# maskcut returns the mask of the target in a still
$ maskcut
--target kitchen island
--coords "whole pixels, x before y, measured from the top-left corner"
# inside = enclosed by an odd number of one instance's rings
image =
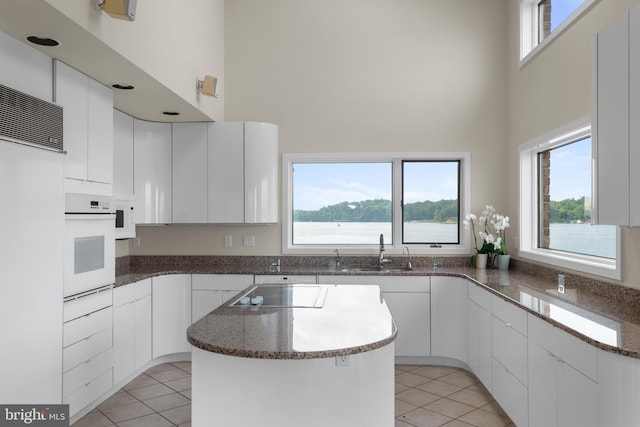
[[[346,426],[389,427],[394,423],[394,341],[398,332],[378,286],[364,285],[304,285],[288,284],[251,287],[226,304],[213,311],[189,327],[187,337],[192,346],[192,425],[196,427],[215,425],[252,426]],[[239,299],[248,293],[249,301]]]

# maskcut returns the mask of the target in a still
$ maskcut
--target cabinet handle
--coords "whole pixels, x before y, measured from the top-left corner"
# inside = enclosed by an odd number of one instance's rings
[[[510,328],[511,326],[511,324],[510,323],[506,323],[506,326]]]

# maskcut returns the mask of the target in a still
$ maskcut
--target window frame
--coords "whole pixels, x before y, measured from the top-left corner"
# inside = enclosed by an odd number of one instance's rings
[[[416,161],[447,161],[454,160],[460,162],[459,190],[460,204],[460,219],[459,228],[463,227],[462,220],[470,211],[471,168],[470,163],[471,156],[469,152],[427,152],[423,153],[401,152],[388,152],[383,153],[284,153],[282,163],[282,248],[283,254],[333,254],[336,248],[341,254],[362,255],[377,254],[379,249],[377,244],[349,245],[294,245],[292,241],[293,215],[293,183],[292,164],[302,162],[315,162],[319,163],[334,162],[392,162],[392,218],[393,242],[385,242],[386,253],[402,255],[404,246],[409,247],[412,255],[432,255],[453,254],[468,255],[470,251],[470,240],[468,234],[460,229],[460,244],[444,244],[437,248],[430,245],[411,243],[402,244],[403,221],[402,208],[402,164],[403,160]]]
[[[541,41],[539,41],[539,30],[540,26],[539,11],[538,6],[541,0],[519,0],[519,39],[520,37],[519,67],[523,66],[534,57],[587,12],[601,0],[584,0],[584,2],[546,37]]]
[[[579,271],[611,279],[622,280],[622,241],[620,227],[616,227],[616,259],[611,259],[542,248],[538,247],[540,205],[538,171],[538,154],[565,144],[582,138],[591,134],[591,126],[590,117],[585,117],[524,143],[519,146],[520,188],[520,235],[518,247],[520,257],[534,261],[549,264],[557,267]],[[593,180],[595,176],[594,166],[592,161],[592,204],[595,204]],[[594,139],[592,135],[592,145]]]

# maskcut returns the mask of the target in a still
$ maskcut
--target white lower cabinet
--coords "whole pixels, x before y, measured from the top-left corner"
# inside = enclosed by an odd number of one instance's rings
[[[254,281],[254,275],[216,274],[194,274],[192,277],[192,322],[196,321],[216,308],[237,294],[244,289],[252,285]]]
[[[431,352],[430,328],[430,277],[420,276],[370,276],[336,275],[334,276],[318,276],[318,283],[343,284],[370,284],[379,286],[398,329],[398,334],[395,343],[395,354],[399,361],[417,361],[417,358],[430,356]]]
[[[433,276],[431,280],[431,355],[451,358],[466,362],[468,354],[467,347],[468,326],[467,317],[467,281],[461,278],[445,276]]]
[[[114,289],[113,334],[114,371],[113,372],[114,384],[120,383],[151,360],[152,356],[152,312],[151,279],[144,280]]]
[[[528,426],[528,389],[503,365],[495,358],[493,358],[492,371],[492,395],[502,408],[509,416],[516,426],[520,427],[524,427]]]
[[[478,286],[469,282],[468,289],[468,334],[467,345],[469,366],[486,388],[490,391],[492,390],[492,365],[491,314],[489,306],[480,298],[482,290],[477,290]]]
[[[69,404],[69,412],[71,417],[108,391],[112,386],[112,368],[113,364],[112,347],[112,292],[110,288],[105,290],[78,298],[66,301],[63,306],[64,319],[63,332],[63,371],[62,386],[63,403]]]
[[[597,351],[594,347],[549,324],[533,315],[529,315],[530,336],[529,349],[529,427],[586,427],[602,425],[613,426],[608,418],[604,423],[598,423],[598,409],[599,403],[597,377],[598,362]],[[605,395],[600,396],[606,400]]]
[[[191,348],[186,336],[186,331],[191,323],[191,274],[176,274],[156,277],[152,278],[153,341],[153,358],[174,353],[190,352]]]

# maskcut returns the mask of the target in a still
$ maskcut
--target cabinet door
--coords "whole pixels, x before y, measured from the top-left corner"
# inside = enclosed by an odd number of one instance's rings
[[[252,122],[245,122],[244,127],[245,139],[244,143],[245,155],[245,162],[244,167],[245,173],[244,194],[245,214],[244,223],[278,223],[278,128],[275,124]]]
[[[192,322],[195,322],[219,306],[223,303],[223,291],[219,290],[192,290]]]
[[[113,127],[114,161],[113,184],[113,193],[116,198],[123,198],[128,199],[134,195],[134,168],[133,161],[134,157],[133,134],[133,118],[117,110],[113,110]]]
[[[640,6],[634,6],[629,13],[629,50],[630,54],[629,63],[629,74],[631,76],[629,91],[629,139],[630,143],[629,156],[630,165],[636,165],[640,164],[640,144],[638,143],[640,136]],[[630,224],[635,226],[640,225],[640,192],[632,185],[630,188]],[[638,167],[631,167],[629,171],[629,181],[634,184],[640,182],[640,171]]]
[[[492,372],[492,384],[493,388],[492,393],[495,399],[518,427],[528,427],[528,388],[515,378],[508,369],[501,364],[498,360],[494,358]]]
[[[109,184],[113,184],[113,163],[114,159],[113,146],[113,93],[111,89],[105,86],[100,83],[88,78],[88,119],[87,124],[88,128],[87,137],[87,180],[97,182]]]
[[[152,359],[152,296],[148,295],[135,301],[134,306],[134,320],[135,330],[134,334],[135,338],[134,347],[134,369],[137,370],[141,368]]]
[[[581,373],[568,364],[562,361],[558,361],[557,368],[557,391],[558,395],[557,414],[557,425],[564,427],[598,427],[598,403],[597,384],[592,380]]]
[[[134,308],[133,302],[124,304],[113,309],[113,378],[114,384],[118,384],[129,376],[134,373],[134,349],[135,345]]]
[[[173,169],[172,190],[172,211],[173,223],[207,223],[207,193],[207,123],[173,123],[172,128],[172,165]]]
[[[214,223],[244,223],[244,127],[242,122],[228,122],[226,123],[212,123],[208,125],[208,221]]]
[[[554,427],[558,426],[557,419],[557,399],[558,391],[556,385],[556,358],[546,350],[541,347],[534,342],[530,342],[528,350],[529,364],[528,368],[529,372],[529,381],[528,385],[529,393],[529,427]]]
[[[477,333],[478,343],[478,369],[476,374],[481,381],[490,392],[492,389],[492,360],[491,337],[491,313],[484,308],[478,305],[477,319],[476,320],[478,327]]]
[[[63,124],[65,156],[64,155],[65,171],[65,177],[74,179],[87,180],[87,164],[88,148],[87,144],[88,134],[88,77],[63,63],[55,60],[55,102],[63,108],[64,120]]]
[[[172,177],[171,158],[171,123],[156,123],[134,120],[134,166],[135,210],[136,224],[165,224],[171,222],[171,181]]]
[[[425,293],[383,292],[382,294],[387,304],[398,330],[398,334],[395,343],[395,351],[396,357],[419,356],[423,357],[430,355],[430,340],[429,336],[430,326],[430,293]]]
[[[186,330],[191,323],[191,275],[178,275],[155,276],[152,280],[153,322],[153,357],[156,358],[160,356],[173,353],[190,352],[190,345],[186,338]]]
[[[593,216],[599,224],[629,225],[630,221],[629,214],[630,174],[628,158],[629,154],[629,56],[629,35],[628,14],[598,33],[595,64],[596,86],[594,90],[595,95],[596,127],[595,149],[593,155],[597,165],[596,196],[597,208]]]
[[[448,357],[467,362],[467,281],[460,278],[435,276],[431,278],[431,355]]]

